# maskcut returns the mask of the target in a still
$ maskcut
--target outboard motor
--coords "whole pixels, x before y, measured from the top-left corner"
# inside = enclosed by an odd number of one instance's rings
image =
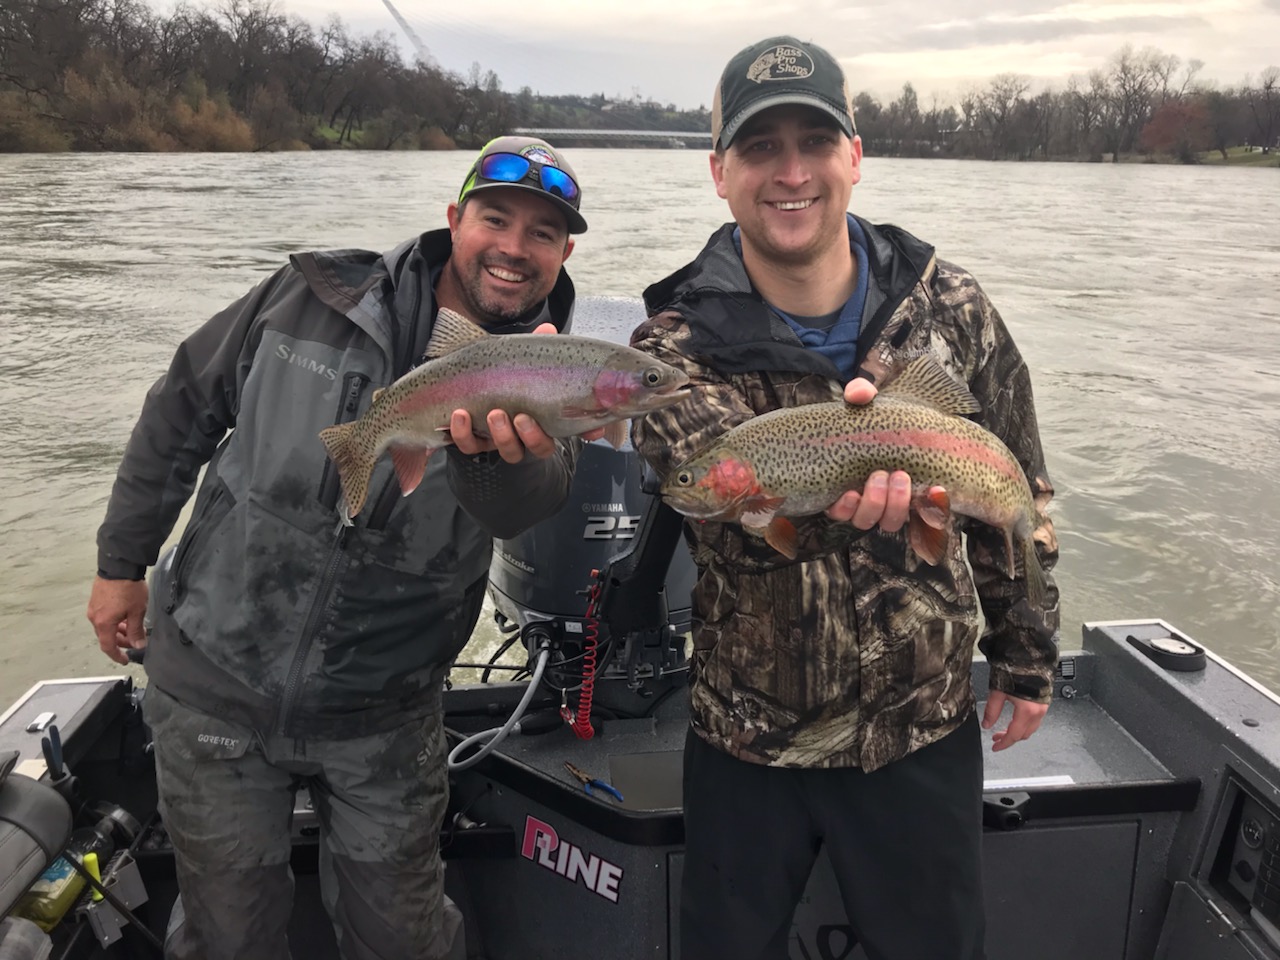
[[[581,682],[588,640],[598,631],[597,677],[626,678],[632,687],[685,667],[684,636],[690,629],[690,597],[696,573],[689,550],[678,537],[679,519],[675,514],[674,532],[659,544],[650,539],[654,519],[669,511],[658,498],[642,490],[642,461],[629,443],[616,451],[601,441],[584,445],[568,501],[559,513],[515,538],[495,541],[489,588],[500,628],[509,634],[519,631],[524,646],[531,652],[548,642],[553,652],[545,676],[551,687],[574,690]],[[629,600],[616,567],[628,558],[633,561],[624,576],[643,579],[639,598]],[[637,607],[650,607],[648,615],[637,619]],[[632,610],[616,608],[631,603]]]
[[[579,689],[586,665],[598,678],[625,678],[632,689],[686,667],[685,636],[690,628],[690,597],[696,574],[689,550],[679,537],[681,519],[656,497],[656,484],[642,484],[643,463],[629,442],[617,451],[601,440],[583,446],[568,501],[559,513],[513,539],[495,541],[489,589],[500,628],[514,639],[517,632],[532,661],[535,650],[549,646],[552,652],[545,675],[546,683],[563,691]],[[645,319],[644,306],[638,299],[587,297],[576,304],[573,333],[625,344],[634,328]]]

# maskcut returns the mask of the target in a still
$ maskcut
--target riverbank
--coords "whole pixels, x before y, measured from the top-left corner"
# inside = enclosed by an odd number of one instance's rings
[[[1280,167],[1280,151],[1274,150],[1264,153],[1260,148],[1232,147],[1227,150],[1227,155],[1225,159],[1220,152],[1216,151],[1201,155],[1199,162],[1206,165],[1247,166],[1252,167]]]

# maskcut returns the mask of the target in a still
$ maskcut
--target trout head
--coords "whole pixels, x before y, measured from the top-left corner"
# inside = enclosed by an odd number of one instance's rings
[[[749,461],[730,455],[723,455],[713,458],[694,457],[674,469],[661,486],[661,495],[676,511],[691,518],[733,521],[749,510],[754,502],[765,496],[752,465]]]
[[[635,358],[619,358],[621,362],[608,364],[601,369],[593,383],[593,396],[600,409],[620,418],[634,417],[669,406],[685,398],[688,393],[688,376],[682,371],[654,358],[639,355]]]

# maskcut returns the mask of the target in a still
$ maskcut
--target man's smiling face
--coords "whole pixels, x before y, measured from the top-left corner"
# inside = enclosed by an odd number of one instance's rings
[[[524,189],[487,189],[467,199],[463,206],[451,205],[447,214],[454,248],[445,270],[450,274],[451,286],[463,300],[463,311],[474,321],[491,326],[520,318],[547,297],[555,285],[561,265],[573,250],[565,218],[551,203]]]
[[[743,247],[775,263],[800,265],[816,261],[833,244],[847,243],[846,215],[853,186],[860,177],[861,139],[847,137],[823,111],[808,107],[787,105],[771,108],[748,121],[726,150],[711,156],[712,175],[719,195],[728,201],[732,215],[741,228]]]

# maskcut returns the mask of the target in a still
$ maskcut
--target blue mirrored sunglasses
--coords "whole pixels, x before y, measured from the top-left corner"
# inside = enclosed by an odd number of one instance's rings
[[[479,176],[488,181],[511,183],[518,183],[531,176],[536,169],[536,179],[543,190],[572,203],[578,200],[579,188],[573,178],[559,168],[542,164],[520,155],[509,153],[495,153],[482,158],[478,171]]]

